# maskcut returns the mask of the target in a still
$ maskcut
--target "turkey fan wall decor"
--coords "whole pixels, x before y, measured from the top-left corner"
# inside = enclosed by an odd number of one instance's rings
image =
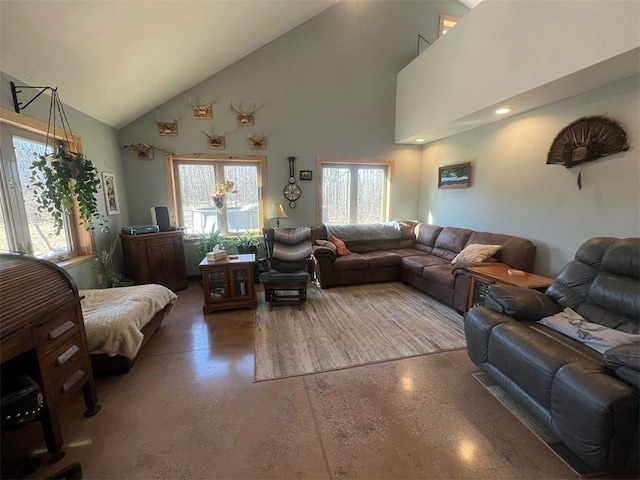
[[[567,126],[558,134],[552,143],[548,155],[546,164],[561,164],[568,168],[612,154],[629,150],[626,133],[618,123],[605,117],[597,116],[580,118]],[[580,171],[577,181],[580,190],[582,186],[581,173]]]

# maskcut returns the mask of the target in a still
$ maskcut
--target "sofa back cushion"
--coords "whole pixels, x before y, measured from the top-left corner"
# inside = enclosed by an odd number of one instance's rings
[[[432,254],[450,261],[466,246],[473,231],[468,229],[452,227],[444,227],[437,238],[433,249],[431,253]]]
[[[421,223],[416,225],[414,230],[415,236],[415,241],[413,248],[423,251],[427,253],[431,253],[439,235],[442,232],[443,228],[435,225]]]
[[[591,322],[596,323],[625,332],[635,334],[640,333],[640,238],[619,239],[604,237],[598,237],[585,242],[578,250],[573,261],[565,266],[545,293],[564,308],[569,307]]]
[[[469,238],[467,245],[473,244],[502,245],[501,249],[496,252],[494,256],[498,261],[520,270],[532,272],[534,266],[536,247],[531,241],[518,237],[502,234],[486,232],[473,232]]]

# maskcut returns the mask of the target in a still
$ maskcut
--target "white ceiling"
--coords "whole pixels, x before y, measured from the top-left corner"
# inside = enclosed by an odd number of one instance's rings
[[[26,84],[56,87],[63,102],[116,128],[120,128],[335,4],[339,0],[154,0],[76,0],[0,0],[0,70]]]

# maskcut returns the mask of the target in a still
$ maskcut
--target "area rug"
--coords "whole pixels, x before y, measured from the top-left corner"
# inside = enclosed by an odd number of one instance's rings
[[[275,306],[271,312],[267,303],[261,298],[256,312],[255,337],[255,381],[260,381],[334,370],[466,347],[462,316],[455,311],[411,287],[398,282],[338,287],[324,290],[314,286],[308,287],[308,298],[301,310],[294,306]]]
[[[511,398],[501,387],[497,385],[484,373],[473,373],[474,378],[490,393],[512,414],[550,449],[568,466],[577,474],[582,477],[589,477],[601,473],[596,471],[585,463],[572,452],[548,429],[534,418],[522,407]]]

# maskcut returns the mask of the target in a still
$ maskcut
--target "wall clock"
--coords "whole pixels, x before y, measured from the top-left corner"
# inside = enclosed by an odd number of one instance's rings
[[[296,208],[296,201],[300,198],[301,194],[301,189],[296,183],[294,171],[295,156],[288,156],[289,166],[289,174],[288,184],[284,188],[283,193],[286,199],[289,200],[289,204],[290,208]]]

